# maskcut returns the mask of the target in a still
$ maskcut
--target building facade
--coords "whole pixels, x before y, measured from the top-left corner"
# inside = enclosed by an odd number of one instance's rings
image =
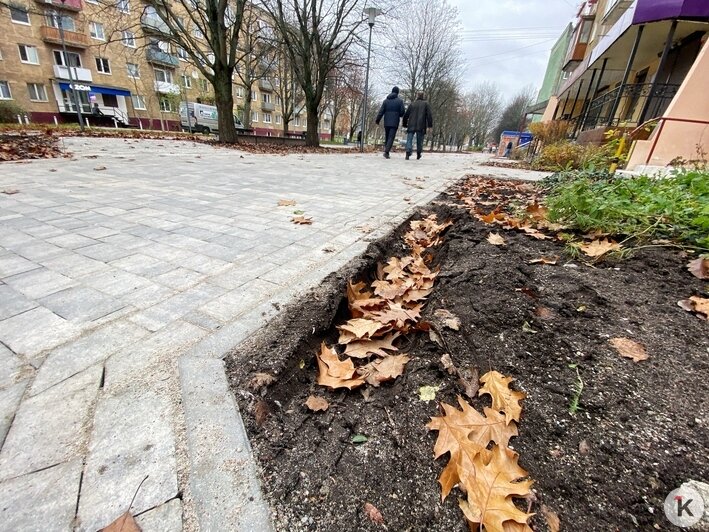
[[[213,88],[192,63],[188,54],[164,37],[170,31],[154,9],[136,0],[119,0],[111,5],[95,0],[23,0],[6,7],[0,5],[0,28],[5,36],[0,41],[0,102],[15,103],[27,120],[36,123],[74,123],[78,121],[75,99],[84,118],[101,124],[163,130],[180,130],[179,107],[181,102],[214,103]],[[283,121],[277,93],[269,79],[261,79],[251,87],[251,126],[256,134],[274,136],[283,135]],[[233,88],[236,115],[242,115],[247,88],[235,81]],[[289,125],[289,132],[300,133],[306,131],[305,112],[293,118]],[[319,124],[323,139],[329,137],[330,123],[325,115]],[[202,38],[196,30],[193,36],[197,41]]]
[[[561,70],[561,80],[545,111],[545,119],[563,119],[571,122],[574,137],[581,142],[600,142],[608,129],[619,128],[634,130],[645,123],[648,132],[664,120],[675,99],[695,93],[681,90],[683,84],[698,83],[700,76],[705,82],[709,81],[709,72],[699,66],[709,31],[709,2],[702,0],[588,0],[583,3],[573,24],[573,32]],[[696,121],[694,134],[701,140],[707,136],[700,121],[709,121],[709,117],[701,115],[682,118]]]

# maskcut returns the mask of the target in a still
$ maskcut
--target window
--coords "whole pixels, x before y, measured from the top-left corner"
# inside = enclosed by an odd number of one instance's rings
[[[159,102],[160,106],[160,110],[163,112],[173,112],[172,103],[168,98],[162,97]]]
[[[98,4],[98,0],[83,0],[86,2],[92,4]]]
[[[186,74],[182,74],[181,79],[182,77],[182,86],[185,88],[190,89],[192,86],[191,82],[191,78],[190,76]]]
[[[258,101],[258,94],[257,92],[252,90],[251,93],[251,98],[253,102]]]
[[[36,101],[40,101],[44,102],[48,101],[46,92],[45,88],[43,84],[31,83],[27,83],[29,95],[30,100]]]
[[[579,41],[578,39],[579,44],[586,44],[589,42],[594,20],[590,19],[584,19],[579,34]]]
[[[236,96],[240,98],[243,98],[245,93],[244,87],[240,86],[237,86],[235,90]]]
[[[300,126],[301,124],[300,117],[298,116],[297,115],[294,119],[294,125],[296,126]]]
[[[96,68],[99,73],[107,74],[111,74],[110,64],[108,58],[96,57],[95,60],[96,64]]]
[[[45,13],[46,25],[55,28],[59,28],[60,21],[62,29],[69,31],[76,31],[76,27],[74,19],[70,16],[66,15],[60,15],[49,11]]]
[[[268,93],[263,93],[262,96],[262,101],[265,103],[271,103],[271,95]]]
[[[12,99],[11,93],[8,81],[0,81],[0,99],[3,100],[7,100]]]
[[[181,47],[177,46],[177,54],[178,58],[185,61],[189,60],[189,56],[186,50]]]
[[[281,124],[282,122],[282,116],[280,115],[276,115],[275,119],[275,123],[277,124]]]
[[[172,72],[168,70],[158,69],[160,68],[154,68],[155,74],[155,80],[159,82],[173,83],[173,79]]]
[[[252,112],[252,122],[258,122],[259,117],[258,112]]]
[[[96,22],[91,21],[90,24],[90,33],[91,37],[98,40],[105,41],[105,34],[103,24]]]
[[[122,34],[122,40],[124,45],[128,47],[135,48],[136,46],[135,39],[135,35],[133,32],[127,31],[123,31]]]
[[[20,57],[23,63],[34,64],[39,64],[38,52],[37,48],[33,46],[23,45],[18,45]]]
[[[263,121],[268,124],[272,123],[272,117],[271,113],[264,113],[263,116]]]
[[[140,78],[139,66],[137,64],[131,63],[126,63],[127,70],[128,74],[129,77],[136,78],[136,79]]]
[[[143,96],[139,95],[134,95],[132,96],[131,97],[133,106],[135,110],[145,110],[147,109],[145,100]]]
[[[202,92],[208,92],[209,87],[208,86],[208,81],[205,79],[200,79],[199,82],[199,87]]]
[[[283,105],[282,104],[282,100],[281,96],[276,95],[276,104],[279,106]]]
[[[63,52],[58,50],[53,51],[54,57],[54,61],[56,65],[65,66],[78,67],[82,67],[81,59],[78,53],[72,52],[67,52],[66,57]]]
[[[116,6],[118,10],[124,13],[128,13],[130,10],[129,0],[117,0]]]
[[[30,20],[28,11],[26,9],[19,7],[10,7],[11,20],[16,23],[30,25]]]
[[[192,34],[195,38],[202,39],[205,37],[199,28],[195,26],[194,28],[193,26]]]

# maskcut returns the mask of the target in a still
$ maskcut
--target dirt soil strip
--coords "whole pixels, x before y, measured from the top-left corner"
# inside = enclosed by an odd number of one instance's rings
[[[706,375],[709,368],[709,337],[707,323],[677,307],[677,301],[706,287],[686,272],[686,258],[674,251],[647,250],[623,262],[593,266],[562,259],[557,266],[527,264],[540,256],[564,255],[561,243],[535,240],[518,232],[505,232],[506,247],[488,244],[490,228],[461,210],[444,206],[454,198],[444,195],[415,219],[435,211],[441,221],[453,216],[456,222],[435,254],[442,271],[422,318],[432,320],[435,309],[446,309],[461,317],[461,331],[442,330],[447,350],[422,335],[407,338],[401,350],[413,356],[403,377],[364,396],[361,392],[333,392],[317,386],[315,353],[322,340],[336,341],[335,325],[346,316],[346,280],[370,279],[377,262],[407,253],[400,239],[409,222],[371,246],[362,257],[334,275],[227,357],[228,374],[263,474],[263,486],[273,511],[276,530],[341,531],[382,530],[362,512],[367,501],[382,512],[387,530],[463,531],[468,529],[454,495],[441,504],[437,479],[446,461],[432,460],[435,435],[425,429],[429,418],[440,413],[436,402],[421,402],[418,392],[421,386],[441,386],[436,400],[453,404],[461,388],[439,363],[443,353],[449,352],[457,366],[493,369],[517,379],[516,386],[527,393],[518,437],[510,441],[535,483],[538,501],[531,510],[539,512],[542,502],[559,514],[563,530],[674,530],[663,515],[662,504],[667,494],[688,479],[709,479]],[[621,358],[608,342],[613,337],[628,337],[645,345],[650,359],[639,363]],[[312,393],[325,397],[331,404],[326,413],[311,413],[303,404]],[[568,411],[577,376],[575,363],[584,384],[577,415]],[[275,382],[257,391],[249,385],[256,371],[276,376]],[[530,521],[534,530],[549,530],[540,512]],[[352,444],[353,435],[366,435],[365,444]],[[479,398],[472,403],[479,410],[490,404]]]

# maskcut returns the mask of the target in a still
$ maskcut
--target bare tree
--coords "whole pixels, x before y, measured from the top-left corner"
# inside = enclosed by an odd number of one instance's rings
[[[423,90],[432,100],[437,89],[436,85],[442,83],[447,87],[442,88],[446,92],[451,81],[458,79],[462,72],[461,57],[459,46],[460,21],[458,11],[445,0],[429,0],[420,3],[408,12],[408,16],[395,20],[390,24],[386,33],[388,56],[388,69],[394,73],[401,82],[409,99],[413,100],[417,91]]]
[[[250,2],[245,10],[243,20],[243,31],[240,41],[240,45],[237,57],[237,65],[235,71],[236,77],[243,85],[245,90],[242,122],[247,129],[251,127],[251,112],[253,97],[252,88],[255,83],[272,77],[277,59],[276,45],[272,28],[266,21],[264,13]]]
[[[288,136],[290,123],[299,112],[299,108],[302,104],[302,92],[297,85],[293,65],[283,43],[277,43],[275,53],[275,63],[273,69],[273,74],[272,81],[277,99],[277,104],[280,108],[283,124],[283,132],[284,136]]]
[[[502,106],[499,87],[494,82],[482,82],[464,95],[464,104],[469,125],[469,145],[482,146],[489,138],[493,128],[499,120],[501,112]]]
[[[362,10],[367,0],[263,0],[263,6],[268,11],[276,26],[294,67],[295,77],[303,91],[307,122],[306,145],[319,146],[319,114],[327,82],[333,72],[344,60],[350,47],[358,38],[357,33],[364,23]]]
[[[535,88],[531,85],[523,88],[513,97],[504,109],[496,128],[494,130],[492,135],[494,139],[499,139],[503,131],[523,131],[526,127],[526,110],[535,100],[537,92]]]

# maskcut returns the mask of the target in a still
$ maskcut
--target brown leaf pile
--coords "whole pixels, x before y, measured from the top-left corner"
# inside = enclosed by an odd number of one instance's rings
[[[52,137],[39,134],[0,134],[0,161],[14,161],[26,159],[41,159],[62,157],[66,156],[59,147],[58,139]]]
[[[395,342],[399,337],[417,327],[425,301],[433,289],[438,272],[430,269],[424,252],[442,242],[442,234],[453,222],[439,224],[434,214],[424,219],[411,222],[410,229],[404,236],[404,240],[411,249],[413,254],[402,257],[393,257],[384,265],[379,265],[375,281],[369,283],[361,282],[348,284],[347,295],[351,318],[337,327],[340,333],[337,346],[331,348],[323,344],[317,357],[319,369],[318,384],[332,388],[356,388],[366,383],[376,387],[403,374],[405,366],[411,359],[405,354],[392,354],[399,352]],[[338,349],[345,361],[339,359]]]
[[[693,296],[686,300],[679,301],[678,305],[685,310],[695,314],[702,319],[709,320],[709,298],[704,298],[696,296]]]
[[[511,389],[509,385],[512,379],[493,371],[482,376],[479,395],[491,395],[493,408],[484,408],[483,416],[459,395],[459,409],[445,403],[441,404],[445,415],[432,418],[426,428],[439,431],[433,454],[436,459],[448,453],[450,458],[439,479],[443,501],[456,485],[465,495],[459,504],[472,530],[484,529],[488,531],[532,531],[527,523],[532,514],[521,511],[515,504],[514,499],[530,496],[532,481],[527,479],[528,473],[518,465],[518,455],[508,447],[509,440],[518,434],[516,422],[520,419],[522,409],[519,403],[526,394]]]

